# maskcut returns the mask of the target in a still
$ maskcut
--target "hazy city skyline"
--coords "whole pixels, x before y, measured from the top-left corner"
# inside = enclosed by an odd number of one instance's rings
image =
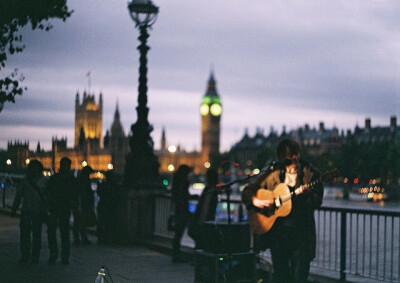
[[[371,118],[372,127],[389,125],[390,116],[400,116],[400,3],[396,1],[260,1],[213,1],[189,2],[181,0],[154,1],[160,8],[158,20],[150,31],[148,61],[148,91],[149,121],[155,127],[152,135],[156,148],[160,147],[161,130],[165,126],[168,145],[179,144],[187,150],[200,149],[200,101],[205,92],[211,69],[213,68],[223,109],[221,124],[221,151],[227,150],[242,137],[246,127],[253,135],[257,127],[264,128],[266,135],[272,125],[280,133],[284,125],[288,131],[308,124],[312,127],[318,127],[319,122],[324,122],[326,128],[353,129],[357,124],[363,128],[365,118]],[[48,150],[51,145],[51,137],[68,137],[68,146],[72,146],[74,138],[74,111],[75,95],[88,90],[87,72],[91,72],[91,91],[97,96],[103,92],[103,132],[111,127],[117,100],[119,105],[123,127],[126,133],[136,120],[138,68],[138,32],[129,16],[126,1],[84,1],[72,0],[67,4],[74,12],[66,22],[53,21],[54,28],[50,32],[32,31],[29,27],[23,30],[25,49],[23,53],[11,57],[6,63],[5,74],[16,68],[27,77],[23,84],[29,88],[22,97],[16,97],[16,104],[6,104],[0,115],[0,148],[6,149],[7,141],[30,140],[30,149],[35,149],[38,141]]]

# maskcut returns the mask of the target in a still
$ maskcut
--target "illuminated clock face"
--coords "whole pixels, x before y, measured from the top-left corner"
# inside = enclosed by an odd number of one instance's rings
[[[218,104],[212,104],[210,108],[210,111],[212,115],[217,116],[221,115],[222,111],[222,109],[220,105]]]
[[[200,112],[202,116],[204,116],[208,115],[209,111],[209,106],[206,104],[202,104],[200,108]]]

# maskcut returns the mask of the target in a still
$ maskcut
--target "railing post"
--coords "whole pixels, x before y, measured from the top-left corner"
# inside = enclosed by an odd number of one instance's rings
[[[346,250],[347,226],[347,215],[345,211],[341,211],[341,230],[340,249],[340,281],[345,282],[346,278],[346,272],[345,274],[346,264]]]
[[[3,208],[7,207],[6,206],[6,200],[5,202],[6,194],[6,188],[5,184],[2,184],[3,196],[3,201],[2,199],[3,204]]]
[[[243,207],[241,203],[239,203],[239,207],[238,218],[238,222],[242,222],[243,220]]]

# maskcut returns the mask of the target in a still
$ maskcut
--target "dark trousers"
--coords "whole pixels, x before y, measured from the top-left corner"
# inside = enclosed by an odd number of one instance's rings
[[[41,240],[42,224],[41,217],[40,213],[26,213],[22,212],[20,220],[20,245],[21,257],[26,260],[30,258],[32,260],[38,260],[39,258],[41,246]]]
[[[62,260],[68,260],[70,253],[70,236],[69,227],[70,211],[57,211],[53,212],[50,212],[48,223],[48,241],[50,252],[50,259],[57,259],[59,254],[58,247],[56,232],[58,226],[60,231],[61,241],[61,256]]]
[[[113,242],[114,238],[115,229],[114,228],[114,218],[113,211],[111,210],[107,211],[103,209],[99,209],[98,212],[98,219],[97,230],[98,242],[108,244]]]
[[[77,244],[78,243],[82,241],[84,242],[88,242],[88,240],[86,230],[86,223],[85,219],[86,215],[82,209],[79,213],[76,209],[73,212],[74,223],[73,221],[73,234],[74,240]]]
[[[289,282],[306,283],[309,273],[311,257],[310,252],[310,247],[308,242],[295,239],[297,233],[292,233],[290,234],[286,234],[274,239],[271,246],[271,250],[274,272],[274,282],[285,283]]]
[[[173,255],[176,256],[179,254],[180,250],[180,243],[187,224],[190,217],[190,213],[187,211],[176,211],[175,215],[176,219],[175,232],[173,240]]]

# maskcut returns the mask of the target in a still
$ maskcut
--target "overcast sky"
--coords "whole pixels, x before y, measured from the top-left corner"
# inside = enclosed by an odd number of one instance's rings
[[[153,137],[155,148],[159,148],[162,127],[166,127],[167,145],[179,144],[187,150],[200,149],[200,122],[199,105],[205,92],[211,68],[213,69],[223,107],[221,126],[221,150],[227,150],[242,137],[246,127],[253,136],[257,127],[263,128],[268,135],[271,126],[281,132],[283,125],[289,131],[307,123],[313,127],[324,121],[326,128],[354,129],[355,125],[364,126],[365,117],[371,118],[372,126],[389,126],[390,116],[396,115],[400,121],[400,1],[371,0],[349,1],[274,0],[232,1],[212,0],[193,1],[181,0],[154,0],[160,8],[158,19],[150,31],[148,61],[148,91],[149,121],[154,126]],[[136,120],[137,90],[139,55],[137,49],[139,33],[128,13],[126,0],[71,0],[67,5],[75,11],[66,22],[53,21],[54,28],[50,32],[23,30],[25,48],[23,53],[9,58],[5,74],[16,68],[26,76],[24,83],[29,90],[13,104],[6,104],[0,115],[0,148],[6,148],[8,140],[30,140],[30,149],[35,149],[38,141],[47,149],[51,148],[51,136],[68,137],[68,145],[72,147],[74,138],[74,112],[75,94],[88,89],[87,73],[91,71],[91,91],[97,95],[103,92],[103,130],[109,129],[113,120],[115,105],[119,102],[122,123],[126,133]]]

